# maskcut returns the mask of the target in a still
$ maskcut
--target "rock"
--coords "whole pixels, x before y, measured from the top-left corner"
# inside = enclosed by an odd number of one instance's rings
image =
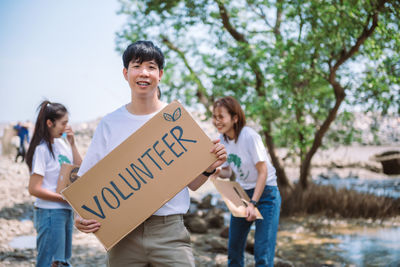
[[[208,225],[206,221],[202,218],[198,217],[193,217],[188,221],[187,225],[186,225],[190,232],[195,233],[207,233],[208,229]]]
[[[191,203],[195,205],[198,205],[200,202],[196,199],[192,197],[191,196],[190,201]]]
[[[217,267],[220,267],[227,266],[227,263],[228,259],[227,255],[223,254],[217,254],[215,257],[215,263]]]
[[[224,227],[220,233],[220,236],[224,238],[229,238],[229,226],[225,226],[227,227]]]
[[[371,158],[373,159],[382,163],[383,171],[386,174],[400,174],[400,151],[387,151],[375,156]]]
[[[329,180],[330,177],[326,174],[322,173],[318,175],[318,177],[325,180]]]
[[[223,210],[217,208],[213,208],[209,210],[209,211],[206,215],[204,219],[205,219],[207,223],[210,228],[220,228],[224,226],[224,223]]]
[[[293,263],[289,261],[287,261],[277,257],[274,257],[274,267],[294,267]]]
[[[212,196],[213,195],[209,194],[207,195],[203,198],[201,202],[198,206],[199,209],[209,209],[213,206],[211,204]]]
[[[212,252],[227,252],[228,246],[228,242],[227,240],[220,237],[214,236],[210,238],[208,242],[211,246],[212,250]]]

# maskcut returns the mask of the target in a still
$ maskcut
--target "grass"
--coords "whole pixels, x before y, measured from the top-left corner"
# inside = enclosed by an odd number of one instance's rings
[[[308,187],[304,190],[297,184],[294,189],[290,191],[285,189],[281,190],[282,200],[282,206],[281,215],[285,216],[315,214],[324,215],[328,217],[359,218],[385,218],[400,215],[400,199],[396,199],[387,197],[382,197],[346,189],[336,189],[332,186],[323,186],[310,183]]]

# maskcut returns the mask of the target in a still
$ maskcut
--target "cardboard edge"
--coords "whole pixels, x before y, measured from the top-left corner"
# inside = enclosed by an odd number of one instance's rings
[[[214,186],[217,190],[221,196],[225,203],[225,204],[228,208],[229,209],[229,207],[226,202],[225,199],[227,199],[222,193],[216,184],[218,181],[225,182],[229,182],[234,183],[243,190],[239,183],[230,181],[224,181],[227,180],[222,178],[216,177],[209,178],[210,179]],[[264,219],[258,208],[256,206],[256,218],[259,219],[263,220]],[[246,194],[246,200],[249,200],[248,196]],[[237,217],[244,218],[246,217],[238,216],[234,216]],[[233,216],[233,213],[230,209],[229,211],[232,213]]]

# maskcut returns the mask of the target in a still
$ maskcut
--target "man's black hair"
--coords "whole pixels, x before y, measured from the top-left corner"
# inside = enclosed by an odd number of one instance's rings
[[[136,62],[140,63],[153,60],[157,63],[158,67],[160,70],[164,68],[164,56],[162,52],[159,47],[155,46],[151,41],[146,41],[140,40],[133,43],[128,46],[124,52],[122,57],[123,59],[123,64],[126,69],[128,69],[129,63],[134,60]]]

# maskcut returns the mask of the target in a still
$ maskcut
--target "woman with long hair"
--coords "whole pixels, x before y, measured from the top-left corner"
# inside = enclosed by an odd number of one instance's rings
[[[40,267],[57,266],[70,266],[69,261],[71,256],[72,244],[73,216],[73,212],[70,206],[56,190],[61,164],[66,163],[80,165],[82,160],[75,143],[74,133],[68,123],[68,112],[64,105],[45,100],[40,105],[33,135],[28,150],[26,157],[26,162],[29,168],[30,173],[29,188],[29,193],[37,198],[34,205],[34,225],[37,232],[37,261],[36,266]],[[65,132],[69,145],[62,137]]]
[[[230,178],[233,170],[237,181],[243,188],[248,195],[250,200],[246,208],[246,217],[242,218],[231,216],[229,231],[228,254],[228,267],[244,266],[244,252],[247,236],[250,230],[251,225],[255,222],[255,241],[254,248],[255,266],[273,266],[276,239],[278,227],[280,211],[281,199],[277,183],[277,179],[274,168],[269,161],[265,147],[259,134],[251,128],[246,126],[246,121],[244,113],[239,103],[235,98],[229,96],[221,98],[214,102],[213,109],[213,124],[221,135],[221,143],[224,144],[228,155],[228,160],[223,164],[221,169],[217,174],[223,178]],[[258,208],[264,219],[256,219],[256,207]]]

